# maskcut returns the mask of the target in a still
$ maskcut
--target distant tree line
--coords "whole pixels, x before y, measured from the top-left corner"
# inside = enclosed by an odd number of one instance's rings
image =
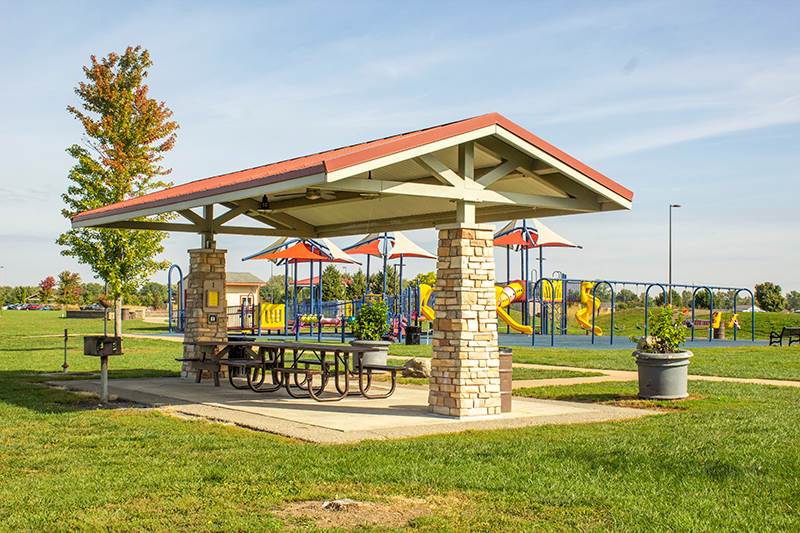
[[[25,303],[34,301],[43,304],[55,304],[63,306],[81,306],[94,304],[108,299],[104,289],[104,285],[96,282],[83,282],[77,272],[63,271],[57,277],[49,276],[45,278],[36,286],[0,286],[0,302],[5,305]],[[143,306],[160,309],[166,307],[168,294],[167,285],[155,282],[146,282],[137,291],[125,297],[128,305]]]

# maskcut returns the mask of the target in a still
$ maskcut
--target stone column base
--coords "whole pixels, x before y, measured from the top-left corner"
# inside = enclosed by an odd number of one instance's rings
[[[501,410],[499,355],[497,343],[497,323],[494,281],[493,227],[484,225],[457,224],[440,227],[438,252],[433,353],[430,383],[429,406],[434,413],[457,417],[467,417],[499,414]]]

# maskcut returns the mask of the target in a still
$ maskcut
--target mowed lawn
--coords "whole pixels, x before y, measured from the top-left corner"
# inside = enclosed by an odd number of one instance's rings
[[[744,378],[758,378],[792,380],[800,380],[800,345],[787,347],[752,345],[745,342],[738,346],[719,348],[694,348],[689,370],[691,374],[724,376]],[[636,365],[629,349],[614,350],[609,349],[536,348],[521,346],[513,346],[513,359],[515,363],[530,363],[600,369],[635,370]],[[431,357],[433,349],[428,345],[412,346],[396,345],[390,349],[393,355]]]
[[[691,383],[691,399],[674,403],[637,401],[635,382],[523,389],[524,396],[659,408],[665,414],[626,422],[529,428],[334,446],[313,445],[225,425],[174,418],[154,410],[129,407],[99,410],[95,399],[42,386],[61,365],[62,349],[59,337],[24,338],[32,334],[59,334],[67,321],[45,314],[4,312],[0,317],[0,526],[3,530],[122,529],[273,530],[289,527],[315,528],[311,518],[288,517],[280,511],[290,502],[347,497],[401,507],[405,501],[421,502],[426,511],[409,521],[405,527],[441,531],[490,530],[740,531],[745,530],[800,531],[800,389],[721,383]],[[127,338],[124,356],[111,360],[111,377],[176,375],[180,345],[169,341]],[[94,371],[98,360],[82,356],[79,336],[70,341],[70,371]],[[570,360],[569,350],[535,350],[515,355],[521,359]],[[617,367],[623,360],[612,351],[594,351],[589,367]],[[760,367],[739,353],[729,362],[731,372],[748,373]],[[97,332],[95,320],[69,326],[76,333]],[[798,357],[798,351],[782,350],[782,357]]]

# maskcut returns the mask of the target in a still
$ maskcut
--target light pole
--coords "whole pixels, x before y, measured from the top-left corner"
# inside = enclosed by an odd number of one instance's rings
[[[673,208],[679,208],[682,206],[679,204],[669,204],[669,257],[668,280],[668,290],[667,299],[668,305],[672,305],[672,212]]]

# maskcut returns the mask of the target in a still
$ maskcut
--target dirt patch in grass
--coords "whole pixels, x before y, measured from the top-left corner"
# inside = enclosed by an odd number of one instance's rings
[[[293,502],[274,512],[276,516],[284,520],[289,527],[300,528],[306,528],[311,525],[317,528],[353,529],[367,527],[398,528],[405,526],[415,519],[431,513],[431,505],[424,500],[401,497],[392,497],[383,502],[359,501],[338,510],[323,507],[326,502],[317,500]]]

